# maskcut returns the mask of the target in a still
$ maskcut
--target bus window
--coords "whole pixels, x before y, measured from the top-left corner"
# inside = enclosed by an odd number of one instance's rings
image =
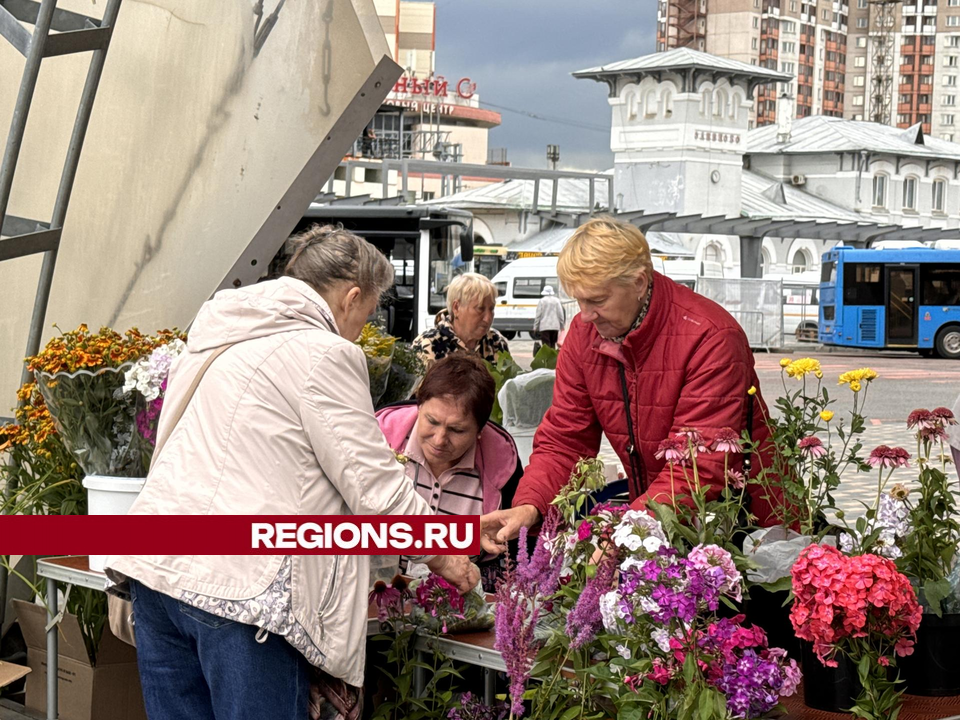
[[[507,291],[507,282],[496,282],[494,284],[496,288],[498,297],[502,297],[506,295]]]
[[[848,305],[884,305],[884,290],[881,264],[844,263],[843,290],[843,302]]]
[[[825,321],[835,321],[835,306],[831,305],[827,305],[823,307],[823,316]]]
[[[823,262],[821,269],[821,282],[828,283],[836,283],[836,262]]]
[[[932,305],[947,306],[960,305],[960,264],[935,266],[931,265],[922,265],[920,269],[921,275],[921,285],[920,304],[925,305]]]

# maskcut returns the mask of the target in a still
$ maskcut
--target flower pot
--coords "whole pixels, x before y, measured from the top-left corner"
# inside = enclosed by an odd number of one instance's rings
[[[802,666],[804,678],[804,702],[808,707],[829,712],[845,712],[855,705],[856,701],[862,690],[855,663],[847,657],[839,654],[835,658],[838,663],[837,667],[824,666],[813,651],[812,643],[801,642]]]
[[[777,647],[785,649],[791,658],[801,662],[800,642],[796,637],[789,616],[791,607],[789,603],[784,605],[789,595],[789,591],[770,592],[754,585],[749,591],[749,596],[744,605],[744,613],[749,624],[760,627],[767,633],[768,647]]]
[[[942,618],[930,613],[924,614],[917,633],[917,641],[912,655],[896,660],[906,684],[906,692],[913,695],[930,696],[945,696],[960,695],[960,663],[957,659],[957,649],[960,645],[960,614],[944,614]]]
[[[144,485],[146,478],[132,478],[88,475],[83,481],[83,485],[88,491],[88,515],[123,515],[127,514]],[[106,561],[107,555],[90,555],[89,560],[90,569],[102,572]]]

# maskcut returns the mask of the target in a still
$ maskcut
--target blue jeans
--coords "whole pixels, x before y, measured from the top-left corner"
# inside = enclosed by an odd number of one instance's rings
[[[221,618],[188,605],[131,580],[138,663],[147,714],[151,720],[306,720],[308,716],[310,666],[300,653],[279,635],[267,634],[263,644],[256,641],[257,627]]]

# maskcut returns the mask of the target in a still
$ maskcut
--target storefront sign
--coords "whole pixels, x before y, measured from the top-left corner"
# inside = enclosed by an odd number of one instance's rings
[[[434,98],[445,98],[450,95],[449,82],[444,76],[438,76],[422,80],[404,75],[396,83],[393,89],[394,93],[399,95],[422,96]],[[464,77],[459,80],[454,89],[457,97],[468,100],[476,94],[476,84],[472,82],[470,78]]]

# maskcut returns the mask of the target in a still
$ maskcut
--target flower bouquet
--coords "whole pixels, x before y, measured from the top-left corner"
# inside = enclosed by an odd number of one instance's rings
[[[180,355],[187,346],[181,338],[175,338],[168,343],[157,347],[149,355],[137,360],[125,373],[122,391],[126,396],[135,390],[137,394],[135,421],[137,431],[142,441],[140,447],[143,454],[143,467],[148,469],[157,443],[157,431],[169,374],[174,359]]]
[[[689,549],[685,538],[673,547],[662,524],[647,513],[609,505],[596,506],[585,518],[580,516],[588,495],[602,483],[602,465],[597,461],[581,461],[569,483],[561,492],[544,522],[533,554],[526,556],[522,537],[517,565],[509,568],[497,591],[496,647],[502,653],[510,679],[511,712],[514,718],[526,713],[529,702],[531,717],[563,718],[610,717],[647,719],[759,717],[776,707],[780,697],[793,693],[801,677],[795,663],[781,649],[769,648],[762,630],[742,626],[743,617],[719,618],[720,604],[741,597],[743,579],[730,552],[714,544],[698,544]]]
[[[385,392],[376,404],[377,409],[393,403],[409,400],[418,387],[425,374],[425,369],[422,359],[412,348],[410,344],[396,341]]]
[[[371,397],[374,407],[378,406],[382,397],[387,390],[391,367],[395,350],[396,338],[386,334],[381,328],[371,323],[367,323],[363,328],[356,343],[363,351],[366,357],[368,370]]]
[[[856,675],[861,687],[851,708],[826,708],[812,699],[814,682],[807,685],[807,704],[823,709],[846,710],[866,720],[894,719],[898,713],[902,693],[888,677],[888,668],[894,665],[896,657],[905,657],[913,652],[915,634],[921,619],[921,609],[909,580],[898,571],[892,560],[873,554],[846,556],[834,547],[816,544],[805,549],[791,571],[795,599],[791,612],[791,620],[798,637],[811,643],[814,655],[824,666],[837,668],[842,658],[848,658],[856,668]],[[807,667],[808,676],[814,672],[813,667]]]
[[[124,391],[125,373],[130,363],[178,337],[175,331],[162,331],[153,337],[145,336],[134,328],[123,335],[104,327],[97,333],[90,333],[84,324],[76,329],[53,338],[38,355],[27,360],[28,369],[36,373],[38,386],[64,444],[88,475],[143,477],[146,473],[140,436],[136,431],[136,400]]]

